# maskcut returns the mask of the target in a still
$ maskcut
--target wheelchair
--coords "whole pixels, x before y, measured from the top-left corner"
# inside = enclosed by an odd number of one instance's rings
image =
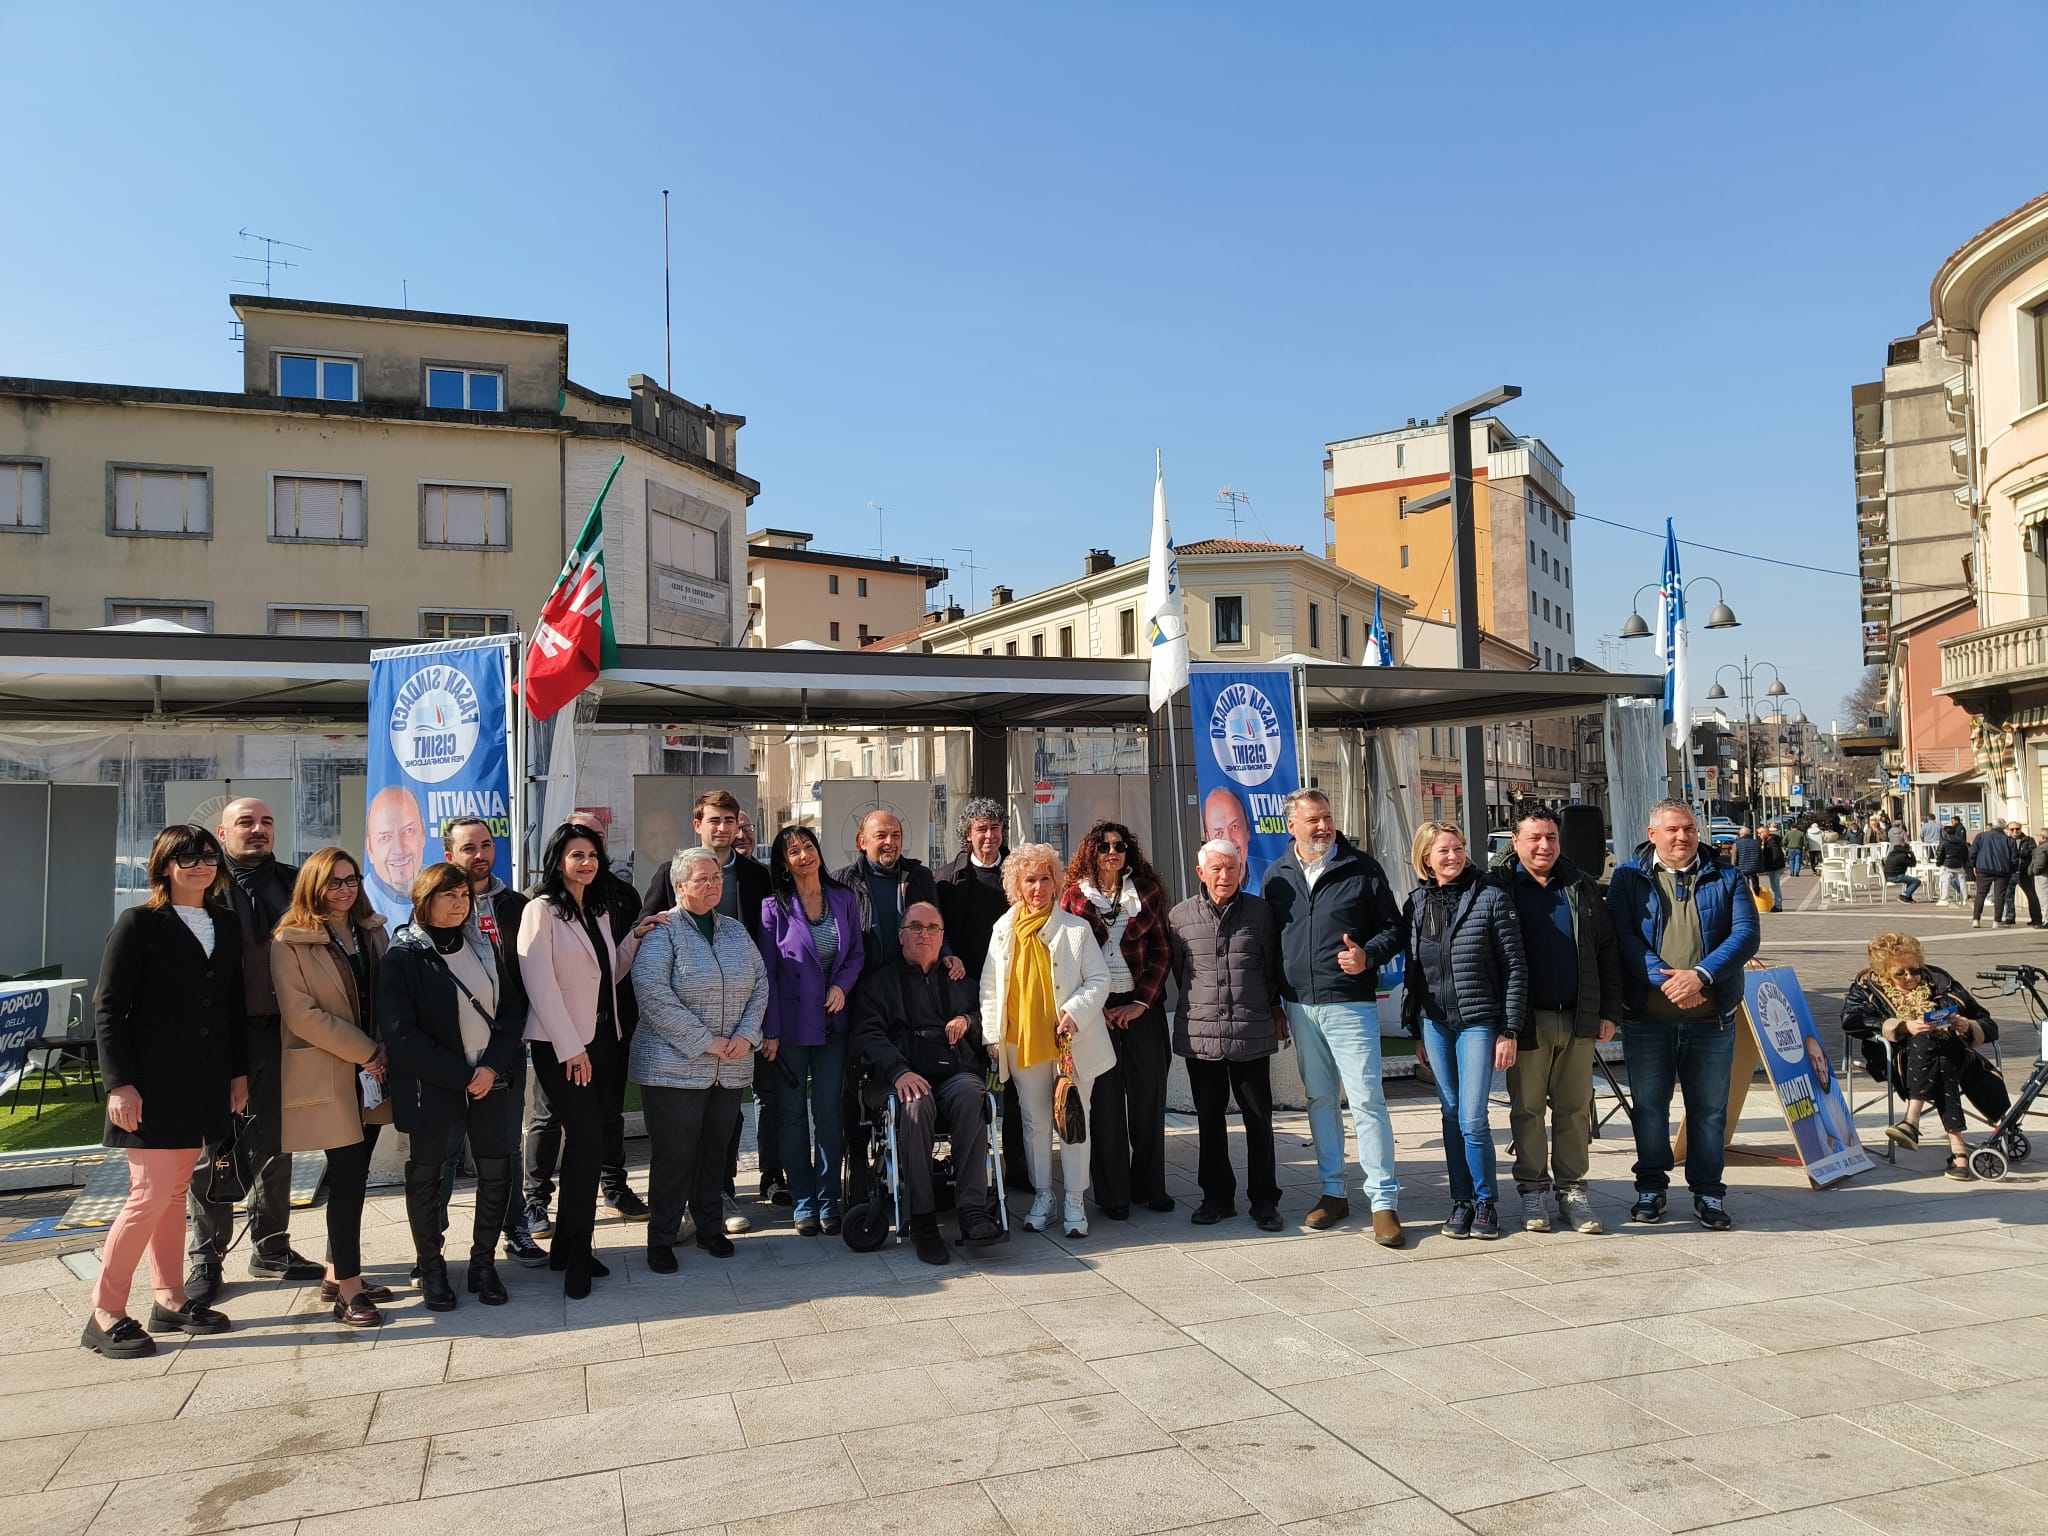
[[[897,1142],[897,1097],[891,1085],[872,1074],[863,1080],[860,1091],[870,1196],[846,1209],[842,1227],[843,1240],[856,1252],[874,1252],[885,1246],[892,1236],[900,1246],[908,1230]],[[983,1115],[987,1127],[988,1214],[1002,1240],[1010,1235],[1001,1152],[1000,1081],[992,1068],[984,1086]],[[938,1211],[952,1207],[956,1180],[949,1135],[942,1124],[935,1133],[933,1185]],[[859,1155],[850,1142],[848,1158]]]

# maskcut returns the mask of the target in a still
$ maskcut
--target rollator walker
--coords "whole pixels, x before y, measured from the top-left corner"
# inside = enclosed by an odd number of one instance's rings
[[[1992,1126],[1990,1136],[1970,1149],[1969,1169],[1979,1180],[1998,1181],[2007,1175],[2010,1164],[2026,1159],[2032,1150],[2022,1125],[2030,1108],[2048,1086],[2048,1000],[2041,995],[2040,984],[2048,978],[2048,970],[2025,964],[2003,964],[1988,972],[1977,972],[1978,978],[2000,982],[2002,995],[2026,994],[2031,1014],[2041,1033],[2041,1042],[2034,1069],[2015,1096],[2005,1114]]]
[[[861,1089],[872,1192],[869,1199],[848,1207],[841,1232],[847,1246],[860,1253],[880,1250],[892,1237],[901,1246],[908,1228],[897,1136],[898,1099],[894,1089],[870,1077]],[[984,1083],[983,1116],[988,1132],[986,1139],[990,1216],[1003,1240],[1010,1235],[1001,1151],[1001,1080],[993,1065]],[[951,1205],[956,1182],[949,1134],[942,1124],[935,1133],[933,1186],[939,1211]]]

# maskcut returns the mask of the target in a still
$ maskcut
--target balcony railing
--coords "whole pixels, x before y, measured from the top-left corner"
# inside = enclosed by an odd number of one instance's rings
[[[1942,684],[1943,691],[2001,686],[2048,680],[2048,616],[2035,616],[1980,630],[1941,642]]]

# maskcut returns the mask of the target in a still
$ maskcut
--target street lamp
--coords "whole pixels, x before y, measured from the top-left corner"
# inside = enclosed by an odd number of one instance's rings
[[[1685,582],[1682,590],[1689,592],[1692,587],[1703,583],[1715,585],[1717,600],[1704,625],[1705,629],[1723,629],[1739,627],[1740,621],[1727,603],[1719,581],[1709,576],[1699,576]],[[1633,600],[1630,618],[1622,626],[1619,637],[1623,640],[1648,637],[1652,632],[1640,612],[1641,598],[1645,592],[1661,591],[1661,583],[1651,583],[1639,588]]]
[[[1705,696],[1710,700],[1725,700],[1730,696],[1719,680],[1723,674],[1732,671],[1736,673],[1743,720],[1743,793],[1752,822],[1755,817],[1756,780],[1755,752],[1756,685],[1759,674],[1768,668],[1771,680],[1762,697],[1781,702],[1789,696],[1775,663],[1765,660],[1752,663],[1746,655],[1739,667],[1734,663],[1725,664],[1715,672],[1715,679]]]

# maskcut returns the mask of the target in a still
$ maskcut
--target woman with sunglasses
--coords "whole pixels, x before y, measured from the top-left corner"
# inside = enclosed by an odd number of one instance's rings
[[[1904,933],[1879,933],[1868,942],[1869,965],[1844,993],[1841,1022],[1845,1036],[1861,1041],[1866,1066],[1873,1078],[1889,1080],[1906,1101],[1904,1119],[1886,1131],[1888,1141],[1910,1150],[1919,1148],[1921,1118],[1932,1101],[1949,1144],[1945,1176],[1958,1181],[1970,1180],[1962,1102],[1966,1096],[1993,1121],[2001,1117],[2011,1102],[2003,1081],[1974,1048],[1997,1038],[1998,1027],[1982,1004],[1946,971],[1928,963],[1919,939]]]
[[[129,1192],[108,1233],[81,1343],[109,1359],[153,1355],[156,1333],[215,1334],[229,1329],[229,1319],[210,1307],[189,1303],[184,1284],[185,1197],[202,1147],[227,1136],[231,1114],[244,1110],[249,1092],[241,931],[228,904],[225,856],[212,832],[182,824],[158,832],[148,859],[149,898],[118,917],[106,943],[96,1004],[96,1032],[107,1095],[105,1145],[127,1150]],[[147,1252],[154,1295],[146,1329],[130,1316],[127,1304],[136,1266]]]
[[[1165,892],[1128,826],[1104,820],[1089,828],[1067,869],[1060,909],[1086,921],[1101,951],[1111,979],[1105,1016],[1117,1066],[1097,1079],[1091,1094],[1091,1181],[1098,1206],[1113,1220],[1127,1220],[1134,1200],[1159,1213],[1175,1208],[1165,1186],[1166,1083],[1172,1047],[1162,1002],[1171,956]]]
[[[363,889],[360,867],[346,850],[331,846],[315,853],[300,868],[289,907],[275,931],[269,953],[283,1031],[281,1065],[282,1151],[324,1151],[328,1167],[327,1231],[329,1264],[320,1290],[338,1323],[355,1328],[377,1327],[384,1320],[376,1305],[394,1294],[385,1286],[365,1286],[361,1276],[361,1223],[371,1157],[380,1127],[391,1120],[392,1108],[382,1091],[388,1059],[376,1022],[379,970],[388,945],[384,918],[373,910]],[[375,1106],[365,1107],[361,1073],[380,1085]]]

